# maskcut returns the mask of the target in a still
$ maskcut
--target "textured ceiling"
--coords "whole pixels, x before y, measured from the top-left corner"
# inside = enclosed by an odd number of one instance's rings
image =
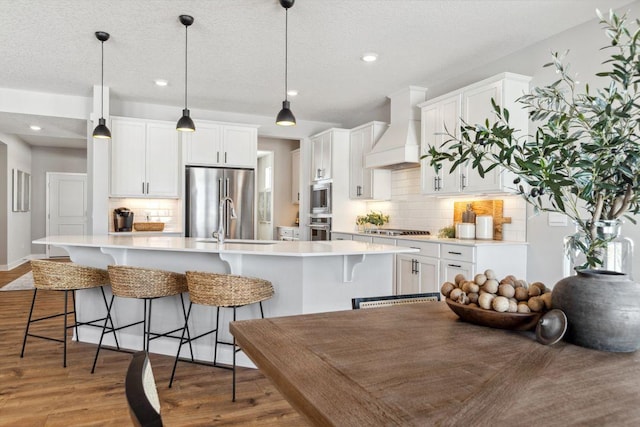
[[[191,14],[196,20],[189,30],[189,108],[275,116],[284,97],[284,11],[277,0],[54,0],[0,0],[0,87],[89,96],[93,85],[100,83],[100,44],[93,35],[96,30],[108,31],[112,38],[105,43],[105,84],[111,88],[111,96],[120,100],[182,106],[184,83],[184,28],[178,21],[179,14]],[[629,0],[394,0],[298,0],[289,12],[289,88],[300,90],[299,96],[290,99],[297,119],[341,123],[384,106],[387,95],[409,85],[428,86],[460,73],[466,68],[482,65],[594,18],[595,7],[605,10],[629,4]],[[380,60],[369,65],[359,59],[362,52],[377,52]],[[0,132],[12,132],[10,120],[0,120]],[[160,89],[152,82],[159,78],[169,80],[169,86]]]

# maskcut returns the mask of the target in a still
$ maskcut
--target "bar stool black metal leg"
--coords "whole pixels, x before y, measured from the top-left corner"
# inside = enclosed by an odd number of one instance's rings
[[[232,365],[233,373],[232,396],[232,402],[235,402],[236,398],[236,340],[234,335],[233,338],[233,348],[232,346],[233,354],[233,367]],[[236,308],[234,305],[233,310],[233,320],[235,323],[236,319]]]
[[[174,378],[179,357],[184,340],[185,330],[188,332],[187,326],[193,304],[194,303],[190,302],[188,310],[185,316],[185,326],[183,329],[179,345],[174,363],[170,380],[169,387],[171,389]],[[188,335],[187,339],[191,347],[191,339]],[[193,362],[193,353],[191,353],[192,359]]]
[[[214,350],[214,354],[213,361],[215,367],[217,363],[217,349],[219,341],[218,338],[218,331],[220,312],[220,307],[216,307],[216,324],[215,337]]]
[[[260,301],[259,304],[261,316],[264,320],[264,315],[262,301]]]
[[[116,297],[112,295],[110,302],[107,307],[107,316],[105,320],[97,348],[91,372],[92,374],[94,373],[99,354],[105,333],[107,327],[107,323],[110,318],[110,312],[113,305],[114,299]],[[113,322],[111,322],[113,332],[115,337],[116,332],[113,326]]]
[[[185,321],[184,327],[182,333],[182,337],[184,337],[185,329],[186,331],[188,341],[191,358],[192,363],[194,360],[192,345],[190,333],[188,326],[188,321],[187,314],[185,310],[183,294],[181,293],[180,295],[181,303],[183,314]],[[190,312],[191,308],[192,303],[190,302],[189,309]],[[181,340],[181,345],[182,343],[182,338]]]
[[[66,363],[67,343],[67,328],[68,306],[68,290],[64,290],[64,324],[63,347],[63,367],[67,368],[66,367]]]
[[[80,342],[79,337],[78,324],[79,322],[77,318],[77,314],[76,295],[76,291],[71,289],[73,304],[74,324],[75,328],[76,340]]]
[[[28,320],[25,331],[22,348],[20,357],[22,358],[24,355],[25,348],[28,334],[30,327],[32,316],[33,311],[36,299],[37,291],[37,289],[34,289],[32,301],[29,314]]]
[[[104,291],[104,286],[100,286],[100,288],[107,313],[105,319],[106,320],[110,323],[110,327],[113,332],[116,346],[117,349],[120,350],[120,348],[117,336],[112,318],[110,312],[110,307],[107,301],[106,295]],[[113,297],[112,295],[111,301],[113,301]]]

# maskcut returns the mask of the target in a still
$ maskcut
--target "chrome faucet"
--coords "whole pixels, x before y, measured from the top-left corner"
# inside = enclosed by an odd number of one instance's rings
[[[226,231],[224,225],[224,211],[226,202],[230,202],[230,215],[229,219],[236,219],[237,217],[233,200],[227,196],[222,198],[219,205],[219,222],[217,231],[213,233],[213,237],[217,238],[217,242],[220,244],[224,243]]]

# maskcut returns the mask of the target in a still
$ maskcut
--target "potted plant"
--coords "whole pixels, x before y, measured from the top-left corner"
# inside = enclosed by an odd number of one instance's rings
[[[634,217],[640,210],[640,93],[637,89],[640,79],[640,30],[630,31],[626,15],[619,17],[611,11],[607,17],[597,13],[609,42],[603,49],[613,52],[604,63],[608,69],[596,75],[607,79],[603,89],[591,91],[587,84],[583,92],[558,53],[552,54],[553,60],[544,66],[554,67],[559,79],[548,86],[534,88],[517,100],[530,111],[530,117],[537,125],[534,135],[521,137],[509,124],[509,112],[492,101],[496,119],[482,124],[462,123],[460,137],[453,136],[440,147],[430,146],[424,157],[432,158],[430,164],[438,170],[450,161],[451,171],[467,161],[481,176],[499,166],[516,175],[514,182],[515,190],[538,210],[564,213],[578,226],[579,233],[566,239],[565,245],[572,251],[584,253],[584,262],[577,271],[578,275],[562,279],[553,289],[552,306],[564,311],[568,320],[566,339],[582,346],[611,351],[634,351],[640,347],[640,287],[626,275],[609,271],[610,249],[623,217],[634,223]],[[627,260],[630,269],[631,254],[627,254]],[[637,27],[640,23],[637,19],[631,24]],[[621,244],[617,248],[629,247]]]
[[[430,146],[424,157],[430,157],[432,166],[438,170],[450,162],[452,171],[461,164],[468,162],[481,176],[499,166],[515,174],[514,187],[523,197],[538,210],[563,213],[573,220],[581,232],[568,240],[569,247],[586,255],[581,268],[603,266],[603,248],[613,239],[623,216],[635,224],[633,216],[640,211],[640,128],[640,91],[636,90],[640,79],[640,32],[628,30],[626,15],[619,17],[611,11],[607,19],[598,11],[598,15],[610,43],[602,49],[613,51],[610,57],[605,63],[610,68],[596,75],[608,79],[604,88],[592,92],[587,84],[583,92],[558,53],[552,53],[553,60],[544,67],[554,67],[559,79],[548,86],[533,88],[531,92],[520,97],[517,101],[530,111],[530,119],[539,124],[533,136],[518,136],[518,131],[509,125],[509,112],[492,101],[496,119],[492,122],[488,119],[482,124],[463,123],[459,138],[453,136],[440,147]]]
[[[389,222],[389,215],[385,215],[381,212],[372,211],[367,214],[363,216],[356,216],[356,225],[361,226],[367,227],[367,225],[376,227],[381,226]]]

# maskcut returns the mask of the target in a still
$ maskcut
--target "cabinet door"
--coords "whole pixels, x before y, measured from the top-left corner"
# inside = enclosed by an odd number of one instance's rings
[[[312,148],[311,152],[312,156],[311,166],[311,180],[316,180],[320,179],[322,172],[322,136],[320,136],[311,139],[311,144]]]
[[[455,276],[458,274],[462,274],[469,280],[474,277],[475,273],[475,268],[474,264],[466,262],[455,261],[443,259],[441,262],[441,275],[440,280],[443,282],[447,281],[454,282]]]
[[[322,141],[321,145],[322,149],[321,160],[321,170],[322,170],[320,178],[323,179],[328,179],[332,178],[332,133],[328,132],[322,136]]]
[[[167,123],[148,123],[146,135],[146,184],[145,193],[147,196],[164,197],[177,197],[179,194],[179,148],[178,140],[179,136],[173,124]]]
[[[468,125],[483,124],[487,118],[491,121],[495,118],[491,102],[492,97],[500,105],[502,101],[502,80],[479,88],[470,90],[464,93],[464,112],[463,116]],[[461,170],[461,187],[464,192],[477,192],[497,190],[501,190],[500,182],[500,168],[495,168],[483,177],[474,169],[467,165]]]
[[[111,125],[112,134],[111,145],[111,196],[144,196],[146,189],[145,166],[145,153],[146,125],[144,121],[113,118]]]
[[[451,133],[456,136],[459,134],[460,100],[460,95],[456,95],[424,108],[422,112],[422,153],[426,154],[429,144],[438,148],[450,138],[446,133]],[[450,172],[450,164],[444,162],[442,167],[437,173],[430,164],[430,159],[423,159],[421,163],[421,170],[422,192],[426,194],[451,194],[460,192],[460,168]]]
[[[420,293],[420,285],[419,276],[417,272],[416,261],[415,257],[410,255],[400,254],[396,256],[396,294],[405,294]]]
[[[186,164],[203,165],[216,165],[221,164],[221,160],[220,156],[222,149],[221,145],[222,137],[222,126],[217,124],[203,123],[197,123],[195,132],[189,133],[185,139],[186,149]]]
[[[364,198],[364,182],[363,178],[364,174],[364,168],[363,155],[365,148],[365,129],[361,129],[350,134],[350,152],[349,197],[352,199],[359,199]]]
[[[229,166],[234,166],[255,168],[257,161],[257,130],[254,128],[250,128],[239,126],[231,126],[225,125],[223,128],[223,149],[220,155],[222,163]]]
[[[421,257],[416,257],[417,267],[419,279],[419,293],[434,292],[438,292],[440,287],[439,273],[439,260],[435,258]]]
[[[299,204],[300,200],[300,149],[291,151],[291,202],[294,204]]]

